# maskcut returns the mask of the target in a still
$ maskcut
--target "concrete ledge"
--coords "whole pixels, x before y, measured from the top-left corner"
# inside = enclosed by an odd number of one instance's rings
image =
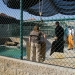
[[[51,65],[39,63],[29,61],[17,59],[10,58],[6,57],[0,56],[0,75],[75,75],[75,69],[62,67],[58,66]]]

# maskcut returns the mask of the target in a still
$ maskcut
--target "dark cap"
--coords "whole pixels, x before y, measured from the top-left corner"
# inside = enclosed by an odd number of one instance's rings
[[[54,23],[57,25],[59,25],[59,22],[57,21]]]

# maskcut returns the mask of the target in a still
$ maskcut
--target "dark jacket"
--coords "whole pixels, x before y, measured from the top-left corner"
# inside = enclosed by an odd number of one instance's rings
[[[53,41],[51,49],[51,51],[50,55],[55,52],[62,52],[63,54],[64,50],[63,52],[64,46],[64,30],[61,26],[57,26],[55,29],[55,34],[57,38],[57,40]]]
[[[38,43],[42,42],[41,41],[41,36],[45,34],[44,33],[40,31],[37,32],[33,30],[33,32],[32,30],[30,34],[31,40],[31,42]]]
[[[55,34],[59,41],[59,39],[62,39],[63,41],[64,35],[64,29],[60,26],[58,25],[55,29]]]

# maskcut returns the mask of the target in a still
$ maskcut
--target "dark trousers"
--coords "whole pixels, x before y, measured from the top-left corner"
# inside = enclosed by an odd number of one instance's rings
[[[57,40],[53,41],[51,48],[51,50],[50,55],[51,55],[55,52],[59,52],[63,53],[64,51],[63,52],[64,46],[64,41],[62,40]]]

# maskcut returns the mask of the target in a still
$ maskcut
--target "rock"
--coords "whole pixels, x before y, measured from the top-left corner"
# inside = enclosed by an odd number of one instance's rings
[[[15,42],[11,42],[7,41],[6,40],[5,45],[11,46],[15,46],[19,43]]]

